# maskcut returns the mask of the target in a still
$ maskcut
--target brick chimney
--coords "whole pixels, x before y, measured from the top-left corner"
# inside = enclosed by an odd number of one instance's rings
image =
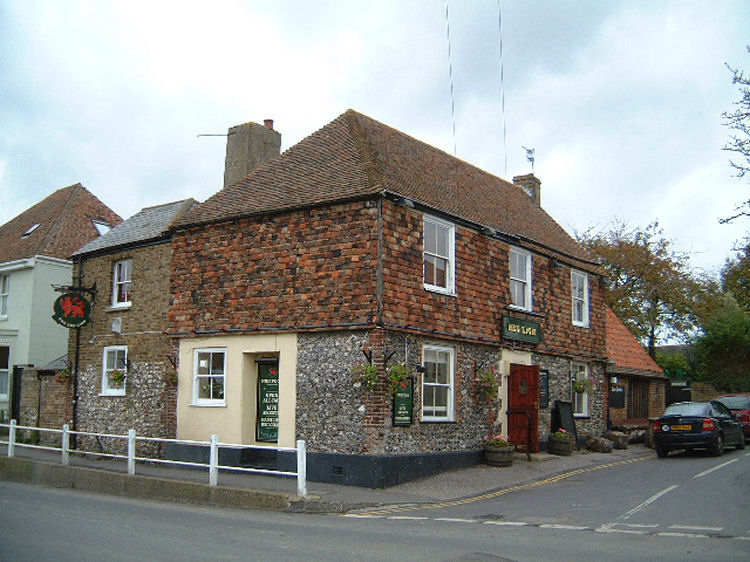
[[[281,134],[273,129],[273,119],[265,119],[263,125],[251,122],[231,127],[228,131],[225,162],[224,189],[236,182],[257,167],[280,155]]]
[[[524,191],[532,200],[536,205],[541,207],[541,182],[533,173],[524,175],[513,177],[513,183],[521,187]]]

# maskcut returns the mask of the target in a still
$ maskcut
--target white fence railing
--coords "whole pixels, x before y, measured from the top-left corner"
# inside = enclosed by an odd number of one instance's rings
[[[14,419],[8,424],[0,424],[9,430],[8,442],[0,440],[0,444],[7,444],[8,457],[15,457],[15,447],[61,451],[61,463],[68,466],[71,452],[84,455],[127,460],[127,471],[130,476],[135,474],[136,462],[147,462],[170,465],[208,468],[210,486],[218,486],[218,470],[225,470],[279,476],[297,476],[297,492],[300,497],[307,497],[306,474],[306,444],[304,440],[297,440],[296,448],[282,447],[256,446],[220,442],[218,435],[212,435],[209,442],[148,437],[136,435],[135,429],[130,429],[126,435],[105,434],[70,430],[67,424],[61,429],[57,429],[18,425]],[[296,472],[222,465],[219,464],[219,447],[226,449],[251,449],[296,452]],[[209,463],[171,460],[136,455],[136,445],[137,441],[146,442],[157,442],[204,446],[209,446]],[[101,438],[109,438],[127,440],[127,455],[98,452],[70,448],[70,435],[77,435]],[[54,434],[61,434],[61,446],[57,447],[17,442],[16,435],[18,429],[44,432]]]

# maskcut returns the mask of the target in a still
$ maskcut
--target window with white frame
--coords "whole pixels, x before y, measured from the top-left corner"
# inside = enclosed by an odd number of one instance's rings
[[[511,248],[509,256],[510,262],[510,279],[511,305],[518,308],[526,310],[531,310],[532,306],[531,287],[531,253],[517,248]]]
[[[9,398],[10,362],[10,347],[4,346],[0,346],[0,400],[7,401]]]
[[[574,326],[589,327],[589,305],[588,276],[584,273],[572,269],[571,274],[572,302],[572,321]]]
[[[454,258],[455,246],[455,225],[437,218],[424,215],[424,285],[426,289],[450,294],[454,294],[454,286],[455,262]]]
[[[194,405],[224,405],[226,369],[226,350],[222,348],[195,349],[194,364]]]
[[[454,349],[447,347],[425,345],[423,349],[423,364],[424,368],[422,388],[422,421],[453,421],[454,417],[453,407],[454,391]]]
[[[113,284],[112,307],[126,307],[131,305],[131,284],[132,262],[131,258],[115,262],[113,270]]]
[[[571,365],[571,390],[573,397],[573,410],[574,416],[585,417],[589,416],[589,401],[591,389],[591,380],[589,376],[588,364],[573,362]]]
[[[127,375],[127,346],[108,346],[104,348],[103,355],[102,392],[103,395],[121,396],[125,394],[125,387]]]
[[[8,307],[10,288],[10,275],[6,274],[0,276],[0,317],[7,317],[8,313]]]

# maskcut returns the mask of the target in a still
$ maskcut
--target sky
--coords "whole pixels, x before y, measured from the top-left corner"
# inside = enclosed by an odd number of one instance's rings
[[[736,178],[723,148],[731,133],[722,123],[722,112],[732,110],[740,95],[725,64],[750,71],[750,1],[454,0],[446,0],[322,0],[104,1],[0,0],[0,225],[58,189],[79,182],[125,219],[145,207],[192,197],[203,202],[222,187],[226,138],[199,134],[222,134],[236,124],[273,118],[285,150],[351,108],[506,179],[532,171],[523,146],[535,149],[534,173],[542,180],[542,205],[569,233],[606,230],[618,220],[641,228],[656,220],[676,250],[690,255],[689,266],[714,276],[750,229],[747,218],[720,225],[719,221],[750,196],[750,182]]]

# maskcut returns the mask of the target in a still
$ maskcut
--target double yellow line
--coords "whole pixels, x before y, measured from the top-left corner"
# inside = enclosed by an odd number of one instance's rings
[[[475,496],[442,502],[420,504],[368,511],[346,514],[352,516],[360,515],[365,516],[375,516],[434,509],[458,506],[495,498],[507,494],[518,491],[530,489],[579,475],[608,468],[634,463],[648,459],[650,455],[574,470],[556,475],[545,479],[525,484],[518,485]]]

